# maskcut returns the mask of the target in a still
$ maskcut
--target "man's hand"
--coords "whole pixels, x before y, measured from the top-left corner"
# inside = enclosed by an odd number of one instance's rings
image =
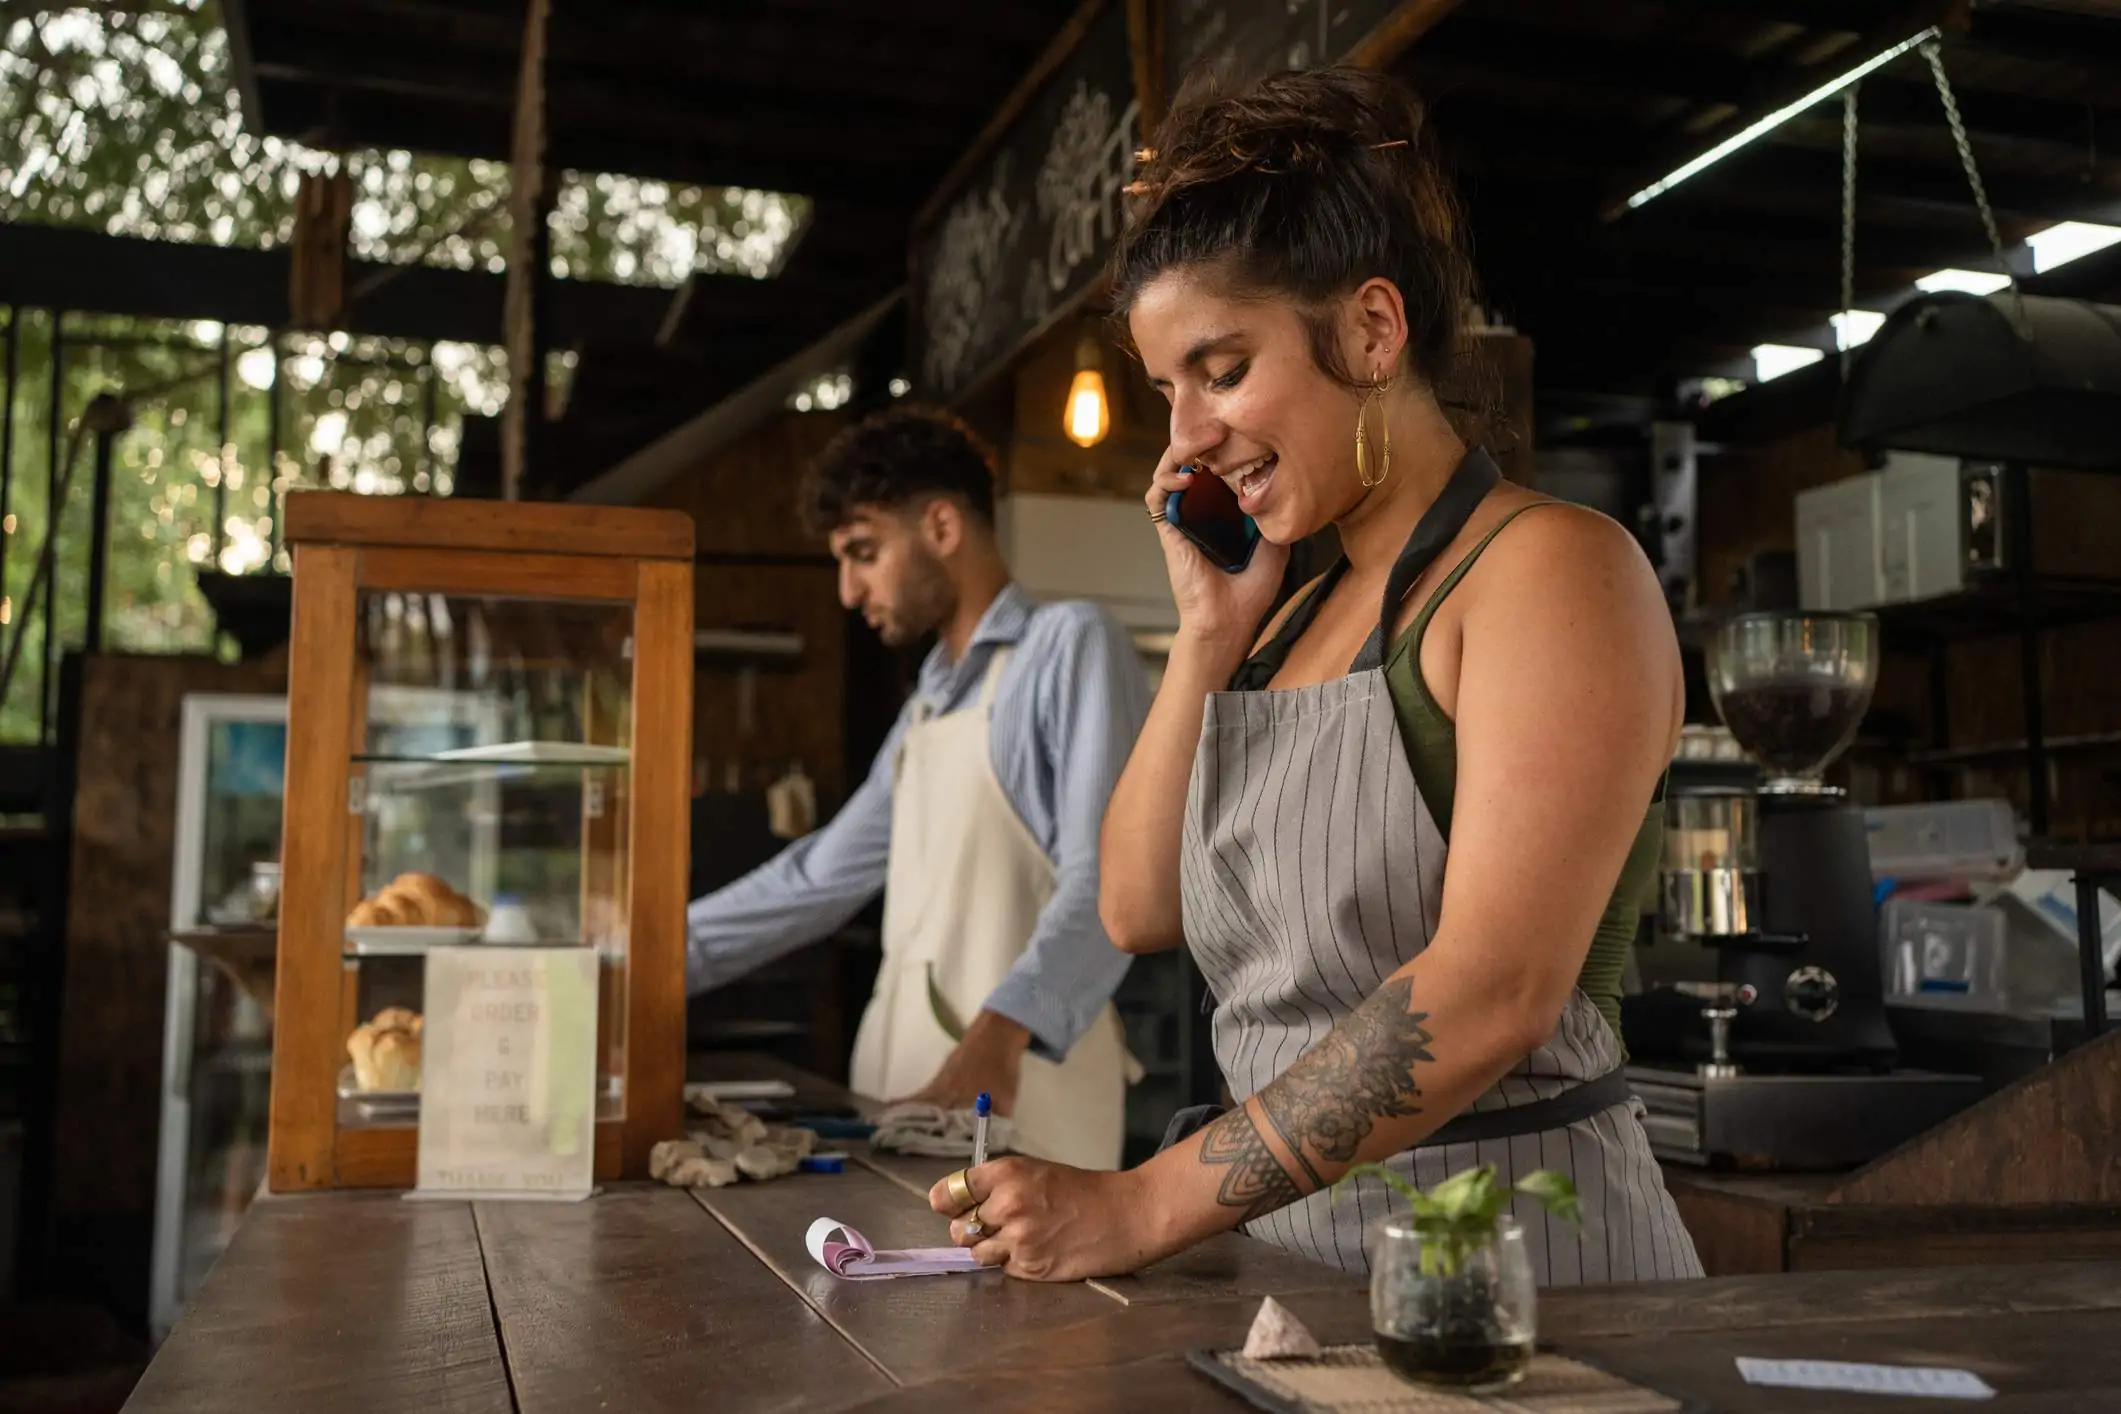
[[[984,1009],[977,1015],[931,1081],[919,1091],[905,1099],[952,1109],[971,1108],[980,1092],[990,1093],[995,1114],[1012,1115],[1019,1082],[1021,1059],[1030,1042],[1030,1032],[1019,1023]]]

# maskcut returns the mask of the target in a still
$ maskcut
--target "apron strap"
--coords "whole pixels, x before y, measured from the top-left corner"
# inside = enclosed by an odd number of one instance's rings
[[[1002,644],[995,648],[985,671],[977,704],[981,710],[990,710],[996,697],[1001,677],[1013,655],[1014,644]]]
[[[1485,497],[1502,480],[1498,466],[1483,448],[1470,448],[1438,497],[1421,517],[1388,575],[1378,624],[1351,665],[1350,674],[1381,667],[1395,614],[1418,578],[1461,532]]]
[[[1495,1110],[1461,1113],[1416,1144],[1414,1149],[1427,1149],[1447,1145],[1523,1136],[1567,1127],[1631,1100],[1632,1092],[1623,1069],[1616,1068],[1545,1099]]]
[[[1542,1100],[1495,1110],[1461,1113],[1418,1142],[1408,1152],[1465,1143],[1518,1137],[1562,1129],[1630,1101],[1633,1093],[1623,1070],[1617,1068]],[[1226,1112],[1219,1105],[1207,1104],[1181,1109],[1172,1117],[1158,1152],[1184,1141]]]

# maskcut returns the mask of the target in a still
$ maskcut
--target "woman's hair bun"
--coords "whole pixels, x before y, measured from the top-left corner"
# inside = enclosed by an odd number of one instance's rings
[[[1376,276],[1393,281],[1406,303],[1413,370],[1435,388],[1455,371],[1477,292],[1456,198],[1435,157],[1420,101],[1405,84],[1387,75],[1350,67],[1275,74],[1234,89],[1212,73],[1197,74],[1179,91],[1167,116],[1140,155],[1111,269],[1116,307],[1123,313],[1149,282],[1173,267],[1216,266],[1247,293],[1272,292],[1318,308]],[[1313,325],[1313,351],[1324,371],[1350,384],[1359,380],[1341,364],[1328,319]]]

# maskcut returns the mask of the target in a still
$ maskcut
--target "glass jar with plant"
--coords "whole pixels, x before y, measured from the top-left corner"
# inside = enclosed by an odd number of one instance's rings
[[[1533,1198],[1552,1216],[1580,1224],[1580,1201],[1568,1177],[1545,1169],[1528,1174],[1512,1188],[1498,1182],[1493,1164],[1457,1173],[1424,1193],[1398,1172],[1373,1162],[1352,1168],[1338,1183],[1346,1184],[1368,1173],[1379,1177],[1406,1198],[1412,1212],[1378,1219],[1369,1226],[1373,1331],[1383,1363],[1411,1381],[1456,1387],[1497,1388],[1516,1382],[1529,1363],[1536,1337],[1536,1293],[1521,1227],[1505,1211],[1516,1192]]]

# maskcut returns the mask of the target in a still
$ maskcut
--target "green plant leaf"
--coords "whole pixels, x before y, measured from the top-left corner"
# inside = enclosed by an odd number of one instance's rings
[[[1539,1170],[1527,1175],[1516,1184],[1516,1189],[1536,1199],[1551,1215],[1580,1226],[1582,1218],[1580,1196],[1567,1176],[1553,1170]]]
[[[1494,1186],[1494,1165],[1485,1165],[1450,1176],[1430,1190],[1430,1196],[1445,1215],[1455,1219],[1478,1212],[1484,1204],[1487,1194]]]

